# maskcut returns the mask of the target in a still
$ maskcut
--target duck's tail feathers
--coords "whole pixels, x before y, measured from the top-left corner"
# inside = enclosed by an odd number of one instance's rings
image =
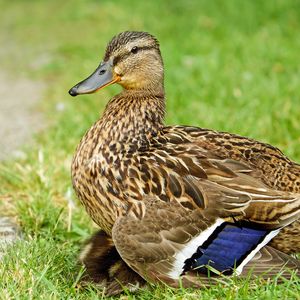
[[[269,246],[266,246],[260,250],[253,258],[244,268],[243,271],[242,276],[246,276],[249,272],[256,276],[260,276],[263,278],[269,278],[273,277],[284,278],[290,278],[294,274],[300,277],[300,261],[293,257]]]
[[[79,258],[80,262],[86,267],[86,273],[83,279],[83,282],[88,282],[90,281],[96,283],[101,288],[103,288],[106,296],[110,296],[118,294],[127,289],[128,290],[133,291],[145,285],[145,280],[130,268],[127,265],[121,258],[116,249],[111,238],[103,231],[98,231],[88,240],[82,249]]]

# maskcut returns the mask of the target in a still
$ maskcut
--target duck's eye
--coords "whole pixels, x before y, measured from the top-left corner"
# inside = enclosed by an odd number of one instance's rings
[[[131,49],[131,53],[136,54],[138,52],[138,48],[139,47],[135,46]]]

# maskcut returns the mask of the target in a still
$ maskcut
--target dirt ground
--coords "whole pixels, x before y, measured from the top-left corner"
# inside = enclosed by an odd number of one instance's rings
[[[21,148],[23,144],[29,144],[32,140],[32,135],[43,127],[43,121],[41,113],[37,110],[37,103],[41,100],[42,92],[45,86],[41,83],[24,78],[18,79],[14,78],[10,75],[0,72],[0,160],[8,159],[14,156],[18,156],[23,155]]]
[[[18,156],[22,156],[26,155],[21,150],[23,145],[28,145],[32,140],[33,134],[42,128],[44,123],[41,112],[38,111],[37,106],[38,102],[41,100],[44,87],[42,83],[23,78],[19,79],[14,78],[10,75],[0,72],[0,161]],[[3,256],[8,245],[12,244],[20,235],[18,227],[11,218],[3,217],[0,211],[0,261]]]
[[[0,260],[5,254],[5,252],[6,248],[22,236],[21,235],[19,228],[10,218],[4,217],[0,217]]]

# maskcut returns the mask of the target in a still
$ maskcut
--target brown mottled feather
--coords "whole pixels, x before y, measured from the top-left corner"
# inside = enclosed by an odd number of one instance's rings
[[[125,32],[113,38],[107,48],[104,60],[114,61],[113,71],[118,73],[124,90],[109,101],[102,116],[87,132],[78,146],[72,164],[72,180],[75,191],[91,217],[105,232],[107,236],[112,236],[122,257],[135,270],[147,277],[140,264],[151,261],[146,267],[151,274],[152,263],[157,263],[152,271],[165,273],[175,250],[170,245],[175,243],[178,247],[206,228],[218,218],[233,222],[244,220],[259,224],[265,228],[273,229],[285,226],[280,233],[272,242],[272,246],[286,252],[300,252],[299,224],[300,206],[300,166],[290,160],[278,149],[270,145],[229,133],[188,126],[164,126],[165,102],[163,80],[163,65],[157,40],[147,33]],[[150,219],[147,199],[152,199],[165,209],[153,211]],[[262,250],[262,258],[268,251],[273,253],[275,266],[277,258],[285,261],[287,257],[270,250]],[[138,46],[140,51],[134,55],[130,52],[131,46]],[[135,242],[128,238],[136,231]],[[98,254],[104,259],[103,249]],[[156,234],[164,229],[163,236]],[[125,231],[122,221],[128,225]]]
[[[116,249],[111,238],[102,231],[99,231],[90,238],[86,243],[80,255],[80,260],[86,268],[86,275],[83,277],[82,282],[91,281],[95,283],[99,286],[104,289],[106,296],[116,295],[127,289],[128,290],[133,291],[144,286],[146,281],[130,268],[127,265],[121,258]]]
[[[113,229],[113,239],[116,247],[121,256],[132,269],[137,271],[142,277],[149,281],[155,282],[162,281],[172,286],[177,287],[182,283],[170,277],[169,273],[171,272],[176,258],[175,254],[183,249],[186,243],[190,241],[193,237],[213,224],[215,220],[208,212],[203,212],[195,210],[187,212],[180,204],[163,203],[154,199],[145,199],[146,203],[146,209],[143,219],[138,219],[135,215],[130,213],[126,216],[118,219]],[[259,276],[263,278],[269,278],[277,276],[279,274],[287,278],[291,276],[290,270],[300,275],[300,261],[289,256],[271,247],[266,246],[259,251],[243,270],[241,276],[248,276],[249,272],[254,276]],[[182,277],[182,282],[186,287],[193,286],[204,286],[208,284],[219,282],[220,276],[210,279],[204,274],[189,271]]]

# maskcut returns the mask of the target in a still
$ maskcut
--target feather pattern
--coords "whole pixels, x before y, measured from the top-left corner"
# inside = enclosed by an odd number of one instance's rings
[[[197,270],[197,272],[202,272],[207,273],[206,265],[210,265],[220,272],[232,273],[235,267],[240,272],[242,271],[244,262],[250,254],[254,255],[258,251],[257,246],[263,246],[270,240],[269,236],[274,237],[278,232],[277,230],[269,232],[261,229],[254,229],[248,226],[222,223],[223,226],[219,226],[210,236],[208,240],[200,245],[195,253],[191,257],[186,260],[183,268],[184,271],[193,270]]]
[[[109,101],[101,118],[87,132],[78,146],[72,162],[72,180],[75,191],[89,214],[111,240],[118,253],[131,269],[147,280],[160,280],[177,287],[180,276],[188,286],[195,284],[196,278],[202,272],[194,270],[201,265],[215,260],[215,267],[221,273],[239,264],[242,275],[249,266],[254,266],[254,274],[260,274],[274,263],[276,272],[289,260],[293,269],[299,268],[299,263],[274,249],[263,247],[277,232],[280,243],[276,244],[276,238],[271,242],[274,247],[291,252],[300,251],[299,228],[300,204],[300,166],[290,160],[278,149],[270,145],[229,133],[189,126],[164,126],[165,104],[163,81],[163,64],[157,40],[148,33],[126,32],[113,38],[108,46],[103,62],[113,62],[112,72],[125,89]],[[230,257],[224,251],[234,245],[236,249]],[[286,235],[293,245],[285,245],[283,241]]]

